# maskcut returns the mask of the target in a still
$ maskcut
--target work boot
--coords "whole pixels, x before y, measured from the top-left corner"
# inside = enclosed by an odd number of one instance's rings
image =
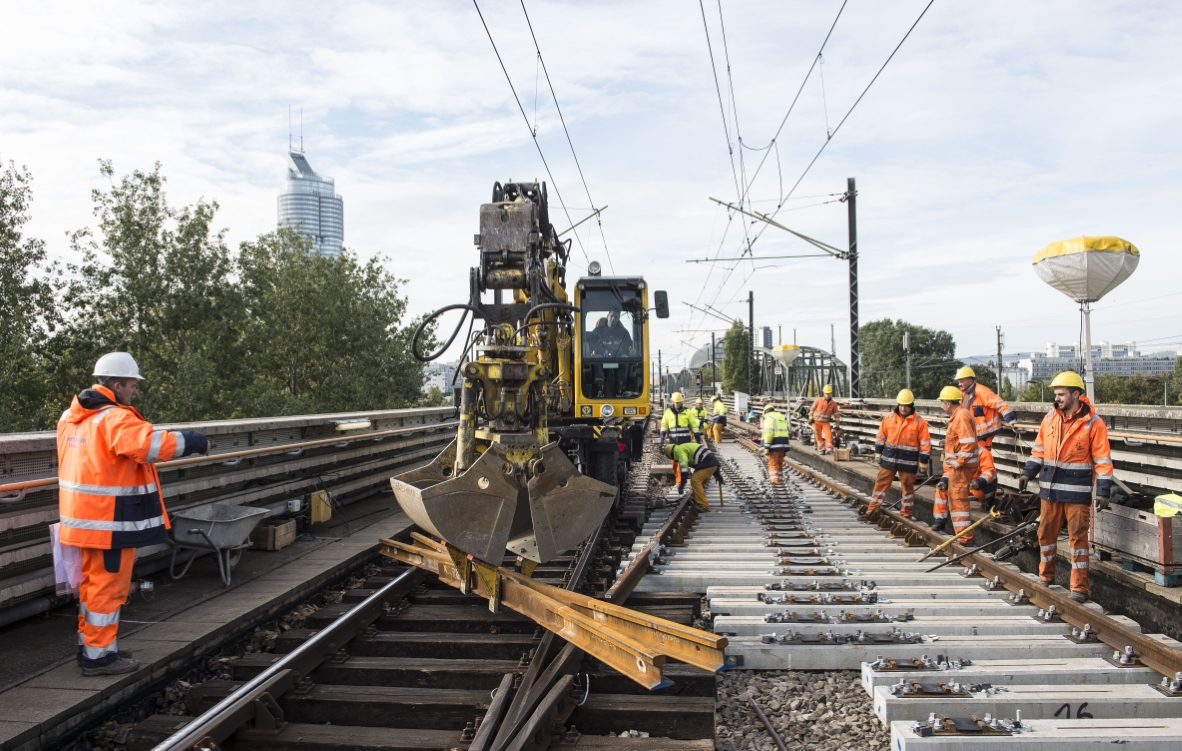
[[[82,670],[83,675],[88,677],[95,676],[123,674],[133,672],[141,666],[137,660],[120,656],[114,661],[108,664],[97,667],[83,667]]]
[[[945,518],[940,518],[930,525],[930,529],[935,532],[947,534],[951,531],[948,524],[949,520]]]
[[[1069,594],[1070,599],[1078,603],[1086,603],[1089,599],[1088,593],[1075,591],[1071,591]]]

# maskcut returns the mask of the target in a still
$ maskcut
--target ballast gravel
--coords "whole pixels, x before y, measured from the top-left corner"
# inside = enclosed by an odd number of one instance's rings
[[[758,703],[790,751],[845,751],[851,749],[889,749],[889,732],[874,715],[871,700],[861,686],[858,671],[749,671],[733,670],[722,674],[718,679],[715,728],[716,746],[719,751],[776,751],[775,743],[749,703],[751,697]]]

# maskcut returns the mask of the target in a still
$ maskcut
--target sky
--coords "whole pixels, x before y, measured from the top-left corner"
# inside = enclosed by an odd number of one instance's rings
[[[750,206],[795,230],[838,247],[847,246],[846,178],[856,177],[861,322],[893,318],[952,332],[963,357],[995,352],[995,326],[1005,330],[1007,352],[1042,350],[1048,341],[1077,341],[1081,322],[1074,302],[1041,282],[1030,267],[1033,254],[1052,241],[1082,235],[1119,235],[1138,245],[1143,257],[1133,276],[1093,307],[1092,341],[1137,341],[1142,352],[1182,348],[1182,254],[1178,254],[1182,112],[1182,23],[1173,3],[936,0],[916,24],[928,0],[724,2],[525,2],[579,165],[574,161],[519,1],[480,0],[480,8],[526,116],[521,112],[472,2],[147,3],[115,0],[103,3],[22,3],[7,8],[0,57],[0,159],[29,167],[35,179],[30,234],[44,239],[53,257],[72,261],[66,233],[94,224],[90,192],[105,186],[97,160],[112,159],[117,175],[161,163],[174,206],[216,198],[228,240],[235,245],[274,228],[289,136],[289,107],[309,162],[345,197],[345,244],[363,258],[378,257],[401,279],[415,315],[466,299],[479,204],[490,200],[493,181],[546,179],[559,231],[605,205],[600,224],[583,224],[572,254],[576,275],[598,259],[609,273],[644,276],[653,289],[668,289],[673,316],[653,324],[653,345],[675,369],[727,324],[690,308],[710,304],[726,316],[746,319],[748,291],[755,295],[755,324],[828,350],[832,325],[839,358],[848,358],[847,266],[837,258],[757,259],[817,252],[787,232],[745,220],[710,200],[736,201],[746,184]],[[692,259],[737,257],[752,239],[753,262],[686,263]],[[852,111],[852,106],[914,23],[916,27]]]

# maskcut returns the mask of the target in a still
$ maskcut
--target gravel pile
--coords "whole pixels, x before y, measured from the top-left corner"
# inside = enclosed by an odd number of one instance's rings
[[[855,671],[727,671],[719,677],[715,727],[717,748],[721,751],[776,751],[775,743],[749,703],[751,697],[758,703],[790,751],[845,751],[849,749],[889,750],[889,732],[874,715],[871,700],[860,685],[860,675]]]

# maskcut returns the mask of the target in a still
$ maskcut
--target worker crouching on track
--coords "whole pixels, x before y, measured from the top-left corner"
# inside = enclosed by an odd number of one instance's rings
[[[822,396],[816,399],[811,408],[810,419],[813,423],[815,444],[819,454],[832,454],[834,446],[833,441],[833,427],[839,422],[839,407],[833,398],[833,389],[831,385],[825,385],[822,390]]]
[[[943,475],[938,483],[933,512],[935,519],[932,529],[946,532],[950,512],[953,530],[958,533],[971,525],[970,500],[970,486],[979,464],[979,448],[971,415],[960,403],[961,393],[956,386],[945,386],[939,396],[942,408],[949,419],[944,442]],[[957,540],[964,544],[972,543],[973,536],[971,532]]]
[[[712,400],[713,412],[710,428],[713,434],[713,440],[716,445],[722,443],[722,433],[723,429],[727,424],[727,407],[721,396],[715,395]]]
[[[82,578],[79,589],[78,642],[77,658],[85,676],[120,674],[136,670],[140,663],[116,645],[120,610],[128,596],[136,548],[166,543],[169,525],[155,463],[193,454],[208,454],[208,441],[202,433],[190,431],[179,432],[154,429],[130,403],[138,394],[139,369],[130,353],[114,352],[99,358],[94,371],[99,383],[79,393],[57,423],[60,544],[81,548]]]
[[[1113,471],[1107,427],[1083,392],[1084,384],[1078,373],[1066,371],[1056,376],[1050,384],[1054,391],[1054,407],[1043,419],[1030,457],[1019,479],[1019,490],[1024,491],[1028,482],[1037,475],[1040,485],[1041,513],[1038,534],[1040,553],[1039,578],[1046,583],[1053,583],[1056,565],[1057,539],[1063,524],[1067,524],[1072,564],[1070,579],[1071,598],[1080,603],[1088,600],[1089,533],[1092,517],[1092,486],[1094,480],[1100,508],[1107,508],[1110,495]]]
[[[898,474],[902,494],[901,515],[911,519],[913,512],[916,472],[928,473],[931,451],[930,431],[927,422],[914,411],[914,394],[909,389],[902,389],[897,396],[897,406],[881,421],[875,442],[875,459],[880,468],[875,483],[871,502],[867,510],[867,517],[859,517],[863,520],[880,508],[893,481]]]
[[[716,457],[706,446],[694,443],[684,443],[664,446],[664,454],[682,468],[682,473],[678,485],[678,491],[683,493],[686,482],[685,473],[692,469],[692,476],[689,480],[691,485],[695,504],[704,511],[710,511],[705,486],[712,474],[720,486],[724,483],[719,471],[719,463]]]
[[[661,423],[660,438],[662,446],[667,442],[677,445],[689,443],[695,440],[700,433],[700,426],[692,412],[684,408],[683,397],[680,392],[674,392],[671,396],[671,404],[664,412]],[[673,465],[675,480],[678,485],[682,484],[681,466],[675,461]]]
[[[767,462],[769,478],[772,484],[778,484],[782,482],[784,456],[790,449],[790,434],[787,418],[770,402],[763,406],[761,441],[761,451],[767,455]]]

